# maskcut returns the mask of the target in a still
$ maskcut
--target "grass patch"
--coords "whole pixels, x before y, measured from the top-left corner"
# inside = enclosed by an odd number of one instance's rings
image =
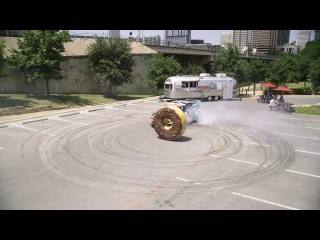
[[[320,105],[313,105],[309,106],[301,106],[293,108],[295,109],[295,113],[305,114],[316,115],[320,115]]]
[[[134,100],[143,98],[154,97],[154,95],[130,95],[120,94],[116,94],[108,98],[115,100],[113,101],[121,101]]]
[[[293,90],[299,88],[304,88],[304,82],[301,82],[297,83],[290,83],[286,84],[287,87]],[[261,84],[263,83],[256,83],[256,91],[260,91],[269,90],[269,88],[265,87],[261,87]],[[248,90],[249,91],[253,91],[254,87],[253,89],[253,84],[252,82],[248,89],[248,86],[243,86],[243,87],[244,93],[247,88]],[[306,82],[306,88],[309,87],[311,88],[312,86],[313,85],[309,82]],[[282,85],[280,84],[279,86],[282,86],[283,84]],[[272,89],[271,87],[270,89]],[[242,87],[241,88],[242,90]]]
[[[287,87],[291,89],[300,88],[304,88],[304,82],[301,82],[297,83],[289,83],[288,82]],[[312,85],[310,82],[309,82],[306,82],[306,87],[310,87],[311,89]]]
[[[18,106],[29,107],[33,107],[36,103],[37,105],[37,100],[31,99],[33,98],[27,98],[29,97],[25,94],[0,94],[0,108],[14,107]]]
[[[240,93],[240,97],[243,98],[251,98],[252,96],[256,96],[257,98],[260,96],[251,94]]]
[[[121,101],[129,100],[140,99],[148,97],[153,97],[153,95],[134,95],[116,94],[109,97],[104,95],[98,94],[50,94],[50,98],[46,98],[46,95],[19,94],[0,94],[0,108],[14,107],[21,106],[28,108],[33,107],[37,107],[47,105],[54,107],[63,107],[67,106],[72,107],[80,107],[89,105],[93,105],[106,104]]]

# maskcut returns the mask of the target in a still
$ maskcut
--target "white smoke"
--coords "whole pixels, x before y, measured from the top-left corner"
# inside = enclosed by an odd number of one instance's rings
[[[203,102],[201,105],[198,124],[212,124],[220,122],[227,122],[236,123],[240,122],[247,125],[259,125],[263,122],[267,122],[273,119],[277,113],[270,111],[267,104],[261,104],[253,102],[235,101],[220,101],[216,102]]]

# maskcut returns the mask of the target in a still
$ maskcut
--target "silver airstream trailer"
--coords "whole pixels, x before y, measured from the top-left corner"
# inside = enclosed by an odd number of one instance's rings
[[[222,100],[239,99],[238,84],[236,80],[230,77],[223,73],[218,73],[214,76],[210,76],[210,74],[206,73],[202,73],[198,76],[173,76],[166,79],[164,85],[164,99],[202,99],[210,101],[215,100],[215,101]]]

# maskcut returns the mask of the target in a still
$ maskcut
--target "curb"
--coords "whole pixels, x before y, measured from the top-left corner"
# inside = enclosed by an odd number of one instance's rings
[[[71,115],[80,114],[79,110],[84,110],[89,109],[93,109],[88,111],[95,111],[104,109],[104,107],[116,107],[123,106],[129,104],[133,104],[146,101],[152,101],[159,100],[159,96],[154,96],[156,97],[152,97],[140,99],[122,101],[111,103],[102,104],[96,105],[92,105],[81,107],[70,108],[56,109],[52,109],[50,113],[47,112],[49,111],[43,111],[28,113],[26,114],[41,114],[41,116],[31,116],[27,117],[23,116],[24,114],[15,115],[11,115],[0,116],[0,127],[2,127],[1,124],[4,124],[9,122],[22,121],[35,118],[38,117],[44,117],[52,115],[61,114],[66,114],[61,116],[60,117]],[[12,119],[1,121],[2,116],[3,117],[9,117],[11,116]],[[52,112],[52,111],[56,111],[57,112]]]

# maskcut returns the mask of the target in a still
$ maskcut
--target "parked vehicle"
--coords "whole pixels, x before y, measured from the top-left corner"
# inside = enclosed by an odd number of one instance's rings
[[[216,76],[211,76],[207,73],[203,73],[198,76],[173,76],[166,79],[164,85],[164,94],[163,98],[168,99],[201,99],[210,101],[214,100],[217,101],[222,99],[227,100],[239,98],[241,100],[239,96],[238,84],[236,80],[230,77],[223,73],[216,74]]]

